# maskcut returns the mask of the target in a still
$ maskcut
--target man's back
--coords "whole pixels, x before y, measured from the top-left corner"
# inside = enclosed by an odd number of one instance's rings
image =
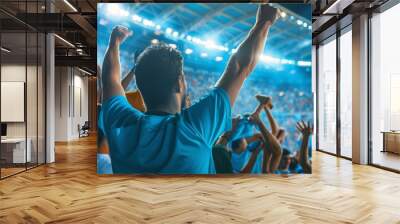
[[[125,97],[121,96],[114,97],[106,101],[103,106],[104,112],[104,122],[106,133],[110,146],[110,154],[114,173],[170,173],[193,174],[200,173],[205,174],[210,173],[214,173],[214,164],[212,158],[211,149],[213,144],[222,133],[230,129],[231,121],[231,110],[228,97],[223,89],[213,89],[211,93],[189,108],[176,115],[164,115],[144,114],[130,106]]]

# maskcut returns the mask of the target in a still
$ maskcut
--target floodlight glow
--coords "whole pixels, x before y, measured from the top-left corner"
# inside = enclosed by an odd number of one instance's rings
[[[282,18],[285,18],[287,14],[285,13],[287,12],[282,11],[280,15],[281,15]]]
[[[189,35],[185,38],[189,41],[193,40],[191,39],[193,38]]]
[[[202,54],[201,52],[201,57],[207,57],[209,55],[207,53],[203,52]]]
[[[185,53],[189,55],[190,54],[194,51],[193,50],[188,48],[188,49],[185,50]]]
[[[198,44],[202,41],[198,38],[195,37],[192,39],[194,43]]]
[[[214,41],[209,39],[205,42],[205,47],[208,48],[213,48],[217,47]]]
[[[307,67],[311,66],[311,61],[298,61],[297,64],[298,66]]]
[[[154,44],[154,45],[159,43],[159,40],[158,39],[155,39],[151,40],[151,43]]]
[[[132,16],[132,20],[136,22],[142,22],[142,17],[139,16],[135,14],[135,15]]]
[[[145,26],[154,27],[155,26],[154,22],[153,22],[149,20],[145,19],[144,18],[143,23]]]
[[[282,90],[280,93],[279,91],[279,96],[281,96],[281,97],[285,95],[285,94]]]
[[[177,48],[176,44],[169,44],[170,47],[174,49],[176,49]]]
[[[160,25],[156,25],[156,29],[159,30],[161,29],[161,26]]]
[[[304,94],[304,92],[299,92],[299,96],[303,96]]]
[[[292,65],[295,64],[295,61],[286,59],[281,59],[281,64],[288,64]]]
[[[300,25],[304,24],[303,23],[303,21],[299,20],[297,20],[297,24]]]
[[[310,26],[309,24],[308,29],[311,30],[312,28],[311,24]]]
[[[171,34],[175,37],[178,37],[179,33],[176,31],[175,31]]]
[[[120,8],[119,4],[111,3],[113,4],[109,4],[107,8],[107,13],[111,16],[117,16],[115,17],[125,16],[123,17],[129,16],[129,12],[125,10]]]
[[[290,19],[293,20],[294,18],[294,16],[290,16]]]
[[[171,28],[167,28],[166,31],[167,34],[171,34],[172,33],[172,29]]]
[[[260,58],[260,60],[266,62],[264,63],[280,64],[281,64],[281,60],[280,58],[276,58],[268,55],[261,55]]]
[[[222,61],[224,59],[220,56],[217,56],[215,59],[217,62]]]
[[[308,25],[307,23],[304,23],[303,26],[304,27],[306,28]]]
[[[237,52],[237,48],[233,49],[232,48],[231,53],[236,53]]]

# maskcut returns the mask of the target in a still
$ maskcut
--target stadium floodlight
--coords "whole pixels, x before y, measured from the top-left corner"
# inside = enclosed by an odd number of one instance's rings
[[[114,3],[108,5],[107,10],[108,15],[110,15],[110,17],[119,17],[123,16],[124,17],[129,16],[129,12],[125,10],[120,7],[120,4]]]
[[[201,43],[202,42],[199,38],[195,37],[191,39],[193,40],[193,42],[197,44]]]
[[[285,59],[281,59],[281,64],[291,64],[292,65],[296,63],[292,60]]]
[[[285,18],[287,14],[285,13],[287,12],[282,11],[280,14],[281,17],[284,18]]]
[[[190,54],[194,51],[193,50],[189,48],[185,50],[185,53],[189,55]]]
[[[298,60],[297,65],[303,67],[308,67],[312,65],[311,61],[299,61]]]
[[[154,22],[150,20],[145,19],[144,18],[143,23],[145,26],[154,27],[155,26]]]
[[[185,38],[189,41],[192,41],[192,36],[189,35]]]
[[[170,34],[174,31],[170,28],[167,28],[166,31],[167,34]]]
[[[159,30],[161,29],[161,26],[160,25],[156,25],[156,29]]]
[[[176,49],[177,48],[176,44],[169,44],[170,47],[174,49]]]
[[[136,15],[132,15],[132,20],[135,22],[142,22],[142,17],[139,16],[135,14]]]
[[[282,90],[280,93],[279,91],[279,96],[281,96],[281,97],[285,95],[285,94]]]
[[[207,48],[217,48],[218,47],[213,40],[209,39],[204,43],[204,46]]]
[[[208,56],[208,54],[204,52],[202,52],[201,54],[201,58],[202,56],[203,58]]]
[[[308,25],[307,23],[304,23],[303,26],[304,27],[306,28]]]
[[[179,33],[176,31],[175,31],[171,34],[175,37],[178,37]]]
[[[223,60],[224,59],[220,56],[218,56],[214,59],[218,62],[219,62]]]
[[[297,24],[301,26],[303,23],[303,21],[299,20],[297,20]]]
[[[152,43],[154,45],[159,43],[159,40],[157,39],[152,39],[151,41],[151,45]]]
[[[235,48],[231,50],[231,52],[232,54],[237,52],[237,48]]]
[[[312,28],[311,24],[310,26],[309,24],[308,29],[311,30]]]

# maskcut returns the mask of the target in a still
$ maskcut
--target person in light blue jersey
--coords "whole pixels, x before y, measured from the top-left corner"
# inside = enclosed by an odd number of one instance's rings
[[[137,86],[142,95],[147,109],[145,113],[136,110],[128,103],[122,86],[120,82],[120,46],[133,32],[122,26],[115,27],[111,34],[102,69],[103,99],[103,114],[105,134],[108,140],[113,171],[117,174],[143,173],[182,174],[204,174],[215,173],[215,169],[212,154],[212,146],[221,134],[231,129],[231,108],[235,101],[243,82],[254,69],[264,48],[269,29],[278,17],[278,10],[266,4],[261,4],[258,10],[255,23],[245,39],[238,47],[236,52],[232,55],[224,72],[212,91],[187,109],[185,105],[187,95],[185,77],[183,70],[183,59],[181,53],[175,49],[165,44],[156,44],[145,49],[139,56],[135,66],[135,73]]]
[[[248,138],[242,138],[235,140],[231,143],[232,150],[231,157],[231,161],[233,173],[252,173],[254,174],[261,173],[261,165],[259,161],[262,160],[262,155],[260,155],[263,145],[263,139],[261,134],[258,133]],[[249,144],[253,143],[258,143],[254,147],[250,149]],[[257,167],[258,164],[259,170]]]

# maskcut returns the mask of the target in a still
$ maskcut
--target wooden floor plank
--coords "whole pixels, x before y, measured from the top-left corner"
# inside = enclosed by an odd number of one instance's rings
[[[355,165],[348,161],[318,152],[313,153],[313,175],[298,175],[286,177],[273,175],[263,176],[236,176],[222,177],[188,176],[184,177],[130,176],[97,176],[96,171],[96,141],[94,136],[65,144],[56,144],[56,163],[42,166],[0,181],[0,223],[400,223],[400,175],[368,166]]]

